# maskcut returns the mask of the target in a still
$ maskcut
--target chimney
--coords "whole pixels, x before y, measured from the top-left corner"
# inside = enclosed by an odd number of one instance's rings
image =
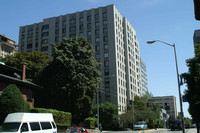
[[[22,80],[25,80],[26,74],[26,63],[24,62],[22,62]]]

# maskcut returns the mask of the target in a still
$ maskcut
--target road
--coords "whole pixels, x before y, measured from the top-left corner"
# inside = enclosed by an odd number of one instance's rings
[[[182,133],[182,130],[170,131],[172,130],[164,129],[160,129],[158,130],[146,130],[142,131],[144,130],[138,131],[104,131],[101,133],[151,133],[149,132],[154,133]],[[192,128],[188,129],[185,129],[185,133],[197,133],[197,132],[196,128]],[[94,132],[97,133],[99,132]]]

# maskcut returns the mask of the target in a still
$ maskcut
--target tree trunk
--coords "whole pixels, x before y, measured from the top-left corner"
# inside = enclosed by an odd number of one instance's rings
[[[196,122],[197,133],[199,133],[199,121]]]

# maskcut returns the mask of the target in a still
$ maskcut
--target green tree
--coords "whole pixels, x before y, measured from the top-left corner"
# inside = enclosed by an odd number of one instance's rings
[[[19,89],[16,85],[12,84],[9,85],[5,88],[0,96],[0,123],[2,123],[7,115],[7,114],[17,112],[28,112],[30,109],[30,105],[26,102],[25,102]]]
[[[97,88],[96,89],[97,83],[100,85],[101,81],[98,75],[100,74],[99,69],[99,64],[93,56],[94,50],[91,45],[87,41],[86,39],[80,38],[73,38],[65,39],[58,43],[52,45],[53,60],[42,72],[37,83],[44,87],[43,91],[38,94],[36,98],[36,106],[52,108],[72,113],[73,123],[77,124],[82,121],[86,118],[93,114],[92,110],[95,96]]]
[[[156,104],[154,99],[153,99],[152,95],[148,94],[145,94],[147,95],[141,97],[137,96],[134,97],[134,103],[133,101],[134,109],[133,111],[132,109],[132,105],[130,104],[129,103],[128,108],[125,114],[120,115],[120,125],[124,128],[129,128],[133,129],[133,123],[135,123],[139,121],[146,121],[148,125],[149,128],[152,128],[153,126],[153,121],[159,121],[160,113],[160,107]],[[134,111],[134,116],[133,114]]]
[[[193,58],[186,60],[186,63],[189,69],[190,70],[186,73],[182,74],[182,76],[184,79],[186,83],[188,88],[185,92],[186,97],[189,104],[189,112],[191,115],[197,126],[197,132],[199,132],[200,112],[199,114],[200,106],[200,73],[200,54],[195,54],[197,55]]]
[[[0,61],[4,62],[7,65],[21,70],[22,67],[22,63],[25,62],[26,64],[26,79],[30,81],[35,82],[35,81],[37,78],[42,69],[50,62],[50,60],[49,56],[40,52],[40,53],[36,52],[31,53],[27,52],[20,52],[13,55],[9,55],[4,58],[0,57]]]
[[[106,103],[101,103],[99,106],[99,110],[100,122],[103,129],[109,129],[116,130],[118,127],[118,109],[117,105],[115,105],[109,102],[104,102]]]

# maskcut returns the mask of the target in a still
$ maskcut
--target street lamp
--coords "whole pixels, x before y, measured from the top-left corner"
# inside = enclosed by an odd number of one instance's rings
[[[153,40],[151,41],[147,41],[147,44],[151,44],[156,42],[160,42],[170,46],[174,48],[175,61],[176,65],[177,80],[178,85],[179,99],[180,103],[181,117],[182,124],[183,128],[181,129],[183,129],[183,133],[185,133],[184,117],[183,115],[182,102],[180,87],[179,75],[178,70],[178,66],[176,52],[175,43],[173,44],[168,43],[163,41],[157,40]]]

